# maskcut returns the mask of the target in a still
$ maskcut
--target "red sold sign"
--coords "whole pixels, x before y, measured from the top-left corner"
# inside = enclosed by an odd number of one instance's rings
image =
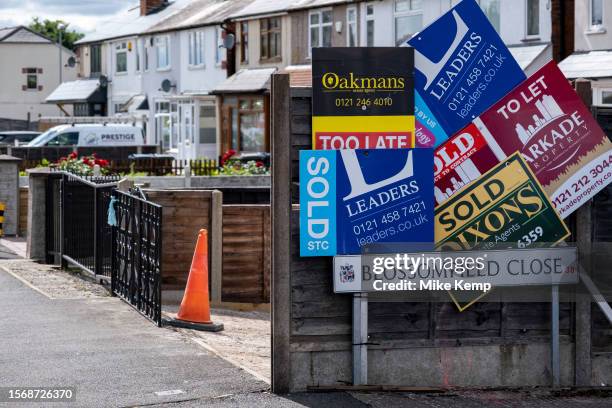
[[[436,204],[440,204],[464,186],[477,178],[495,165],[499,161],[489,148],[484,137],[472,123],[436,149],[434,155],[434,175]]]

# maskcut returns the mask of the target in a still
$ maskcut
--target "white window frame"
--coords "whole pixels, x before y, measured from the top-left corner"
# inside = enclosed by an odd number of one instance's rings
[[[593,24],[593,1],[595,0],[588,0],[589,2],[588,7],[589,11],[588,16],[589,19],[588,24],[590,31],[602,31],[604,26],[605,20],[605,2],[604,0],[600,0],[602,4],[601,6],[602,8],[602,19],[601,24]]]
[[[222,65],[221,45],[223,44],[222,39],[222,30],[220,30],[218,26],[215,26],[215,65],[218,67]]]
[[[491,20],[490,20],[488,15],[487,14],[487,18],[493,26],[497,31],[501,32],[501,1],[503,0],[498,0],[499,2],[499,12],[500,10],[499,19],[499,27],[495,27],[495,26]],[[481,0],[477,0],[478,5],[479,5],[485,14],[486,16],[486,13],[484,9],[482,9]],[[526,29],[525,32],[527,31]]]
[[[606,92],[612,93],[612,84],[607,84],[607,86],[602,88],[595,88],[593,97],[594,101],[593,102],[595,106],[604,107],[612,107],[612,103],[605,104],[603,101],[603,93]]]
[[[347,28],[346,30],[347,34],[346,41],[346,46],[351,48],[350,41],[351,25],[355,26],[354,27],[354,34],[355,44],[352,46],[356,47],[359,46],[358,23],[357,25],[358,18],[357,7],[353,6],[347,8],[346,15],[346,24]],[[351,21],[349,18],[350,12],[354,12],[354,20]]]
[[[396,11],[396,6],[399,1],[407,1],[405,0],[393,0],[393,33],[394,41],[398,46],[397,29],[397,25],[396,20],[401,17],[412,16],[421,16],[421,22],[423,26],[423,1],[427,0],[421,0],[421,9],[412,9],[412,0],[406,0],[410,3],[409,6],[410,10],[404,11],[399,11],[401,12]],[[415,32],[410,34],[416,34]]]
[[[154,41],[156,53],[156,71],[167,71],[171,69],[171,58],[170,35],[163,35],[161,36],[156,36]],[[160,48],[165,48],[167,63],[165,66],[160,66]],[[166,43],[162,46],[159,42],[163,41]]]
[[[188,66],[191,68],[203,68],[205,64],[204,45],[205,33],[201,30],[197,31],[192,31],[188,33]]]
[[[151,57],[150,53],[151,49],[151,37],[150,37],[143,39],[143,72],[149,72],[151,61]]]
[[[135,67],[135,72],[139,73],[142,72],[142,67],[143,69],[142,62],[142,40],[140,39],[136,39],[135,42],[135,60],[136,58]]]
[[[332,33],[333,36],[333,10],[330,8],[326,8],[324,9],[320,9],[309,12],[308,19],[308,56],[310,59],[312,52],[312,46],[320,47],[324,47],[323,42],[323,27],[331,27]],[[313,28],[317,28],[319,36],[319,44],[315,45],[312,44],[311,31]],[[331,12],[331,20],[326,23],[323,22],[322,15],[327,12]],[[312,24],[311,19],[311,15],[318,15],[318,24]],[[329,46],[332,47],[331,40],[331,35],[330,37],[330,42]]]
[[[124,75],[128,73],[128,56],[127,41],[123,41],[113,45],[114,55],[114,71],[116,75]],[[126,62],[124,71],[118,71],[118,54],[125,54],[125,60]]]
[[[536,39],[540,38],[541,29],[540,20],[540,11],[539,9],[541,0],[536,0],[534,1],[538,1],[538,30],[537,34],[529,34],[529,2],[535,0],[525,0],[525,38],[528,39]]]
[[[364,6],[364,21],[363,30],[364,46],[368,46],[368,22],[373,20],[373,34],[371,47],[376,45],[376,37],[375,32],[376,26],[375,11],[375,7],[374,3],[366,3]],[[368,10],[371,6],[372,11],[372,15],[368,15]]]

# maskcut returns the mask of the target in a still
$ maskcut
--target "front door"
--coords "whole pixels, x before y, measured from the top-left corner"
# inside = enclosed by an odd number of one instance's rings
[[[196,152],[194,140],[194,112],[195,106],[194,101],[191,100],[187,101],[182,101],[178,103],[179,130],[178,151],[180,160],[181,159],[187,160],[196,158]]]

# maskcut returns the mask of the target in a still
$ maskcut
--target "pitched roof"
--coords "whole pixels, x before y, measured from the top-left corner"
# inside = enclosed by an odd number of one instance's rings
[[[258,93],[264,91],[269,90],[269,83],[271,75],[276,71],[276,68],[259,68],[255,69],[242,69],[237,72],[215,87],[212,92],[213,94],[224,93]]]
[[[80,80],[65,82],[61,83],[46,99],[46,103],[67,103],[84,102],[89,101],[90,97],[99,89],[100,83],[98,79],[86,80],[82,79]]]
[[[158,12],[144,16],[140,16],[140,7],[134,7],[123,14],[110,20],[105,21],[99,24],[94,32],[88,34],[82,39],[76,42],[77,45],[121,38],[137,35],[143,33],[162,21],[182,11],[191,4],[195,0],[174,0],[168,4],[168,6]]]
[[[162,32],[223,23],[229,16],[242,8],[252,2],[252,0],[193,0],[191,3],[175,14],[161,21],[148,29],[146,33]]]
[[[289,12],[304,9],[323,7],[336,4],[351,3],[355,3],[362,0],[254,0],[247,6],[234,13],[230,17],[234,19],[244,19],[263,15]]]
[[[612,50],[601,50],[603,51],[576,52],[559,63],[559,67],[564,74],[568,79],[583,78],[599,78],[612,77],[612,72],[609,67],[612,65]]]
[[[514,46],[508,47],[510,52],[514,58],[518,63],[522,70],[526,70],[547,48],[552,45],[549,43],[541,43],[543,44]]]
[[[11,43],[54,43],[51,39],[24,26],[18,26],[14,27],[0,28],[0,42]]]

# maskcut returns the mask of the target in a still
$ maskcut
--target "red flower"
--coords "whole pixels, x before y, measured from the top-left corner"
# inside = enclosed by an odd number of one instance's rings
[[[108,160],[102,159],[99,160],[99,165],[103,167],[105,167],[109,165],[109,164]]]
[[[77,157],[77,153],[73,151],[73,153],[72,151],[68,157],[71,159],[76,159]]]
[[[230,158],[236,154],[236,151],[232,149],[230,149],[222,155],[221,162],[221,166],[225,165],[225,164]]]
[[[90,165],[90,162],[88,158],[87,157],[83,157],[82,160],[83,163],[87,165]]]
[[[264,163],[260,161],[257,161],[256,163],[256,167],[263,167],[264,165]]]

